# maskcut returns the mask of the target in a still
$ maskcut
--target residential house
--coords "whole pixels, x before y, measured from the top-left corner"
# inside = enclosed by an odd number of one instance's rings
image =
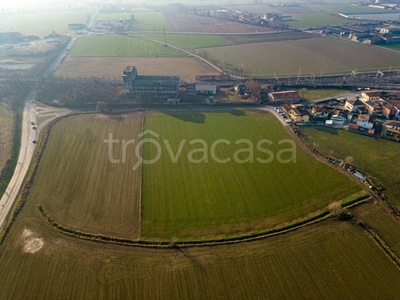
[[[369,130],[373,128],[374,124],[375,118],[369,115],[359,115],[357,118],[356,123],[359,127],[365,129]]]
[[[313,106],[309,111],[313,118],[326,119],[328,118],[330,112],[327,106]]]
[[[387,121],[385,124],[386,132],[392,135],[395,135],[400,134],[400,121]]]
[[[239,94],[244,94],[246,90],[246,85],[244,84],[237,84],[236,86],[235,84],[234,91]]]
[[[365,108],[367,109],[369,114],[378,114],[382,113],[382,107],[379,103],[378,101],[373,101],[369,100],[371,101],[367,101],[363,104],[365,104]]]
[[[360,107],[361,108],[364,108],[364,102],[363,102],[357,98],[358,99],[347,99],[345,103],[345,109],[349,110],[351,112],[359,112]]]
[[[361,98],[360,98],[363,102],[379,100],[380,98],[381,93],[379,91],[373,90],[371,91],[363,91],[361,94]]]
[[[398,117],[400,111],[399,110],[397,107],[387,102],[381,104],[382,110],[382,114],[388,119],[397,118],[397,115]]]
[[[295,108],[293,108],[290,110],[289,115],[293,122],[300,122],[302,123],[309,122],[310,113],[306,110],[304,106],[299,106]]]
[[[291,90],[293,91],[285,91],[269,93],[269,98],[271,102],[288,103],[297,103],[299,102],[301,97],[297,91]]]

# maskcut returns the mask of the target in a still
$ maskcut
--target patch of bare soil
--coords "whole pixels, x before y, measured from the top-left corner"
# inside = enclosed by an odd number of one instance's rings
[[[23,244],[23,252],[26,253],[34,253],[38,251],[43,247],[44,243],[43,239],[38,237],[35,233],[27,229],[23,229],[25,230],[22,233],[21,237]]]

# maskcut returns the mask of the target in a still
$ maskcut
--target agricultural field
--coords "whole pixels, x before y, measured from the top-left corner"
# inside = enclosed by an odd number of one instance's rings
[[[305,127],[301,130],[306,135],[308,143],[315,146],[320,152],[325,153],[340,159],[345,159],[365,172],[375,179],[380,183],[387,188],[385,195],[390,201],[398,207],[400,207],[400,169],[399,144],[395,142],[387,140],[378,140],[355,133],[346,131],[326,128],[317,128]]]
[[[191,14],[170,13],[165,15],[170,23],[173,31],[179,32],[214,33],[218,34],[229,33],[244,33],[267,32],[273,32],[274,30],[266,27],[254,26],[245,24],[241,24],[236,22],[232,22],[225,20],[195,15]]]
[[[360,219],[365,223],[371,228],[384,240],[387,245],[396,255],[400,257],[400,219],[394,215],[385,211],[384,208],[373,203],[366,203],[355,207],[350,210],[353,215],[358,219]]]
[[[70,57],[89,56],[164,56],[187,56],[187,54],[171,47],[165,47],[159,43],[125,36],[112,35],[108,36],[86,36],[78,39],[72,48],[68,56]]]
[[[135,21],[132,28],[132,31],[158,31],[162,32],[163,30],[167,31],[171,31],[172,27],[168,19],[162,12],[158,11],[142,11],[140,12],[135,12],[134,17]]]
[[[380,45],[380,46],[390,49],[398,51],[400,51],[400,43],[394,43],[392,44]]]
[[[290,298],[294,295],[299,299],[337,299],[344,295],[350,298],[395,299],[400,293],[398,282],[400,275],[399,270],[373,241],[359,229],[345,222],[326,221],[289,233],[257,241],[230,245],[169,249],[144,249],[89,242],[63,235],[46,225],[34,210],[34,202],[28,201],[21,212],[5,241],[0,247],[0,287],[3,299],[27,299],[33,296],[42,299],[67,298],[87,299],[91,298],[157,299],[233,299],[240,295],[245,299],[262,299]]]
[[[130,58],[124,57],[67,57],[58,69],[55,74],[60,77],[99,77],[122,80],[122,71],[129,65],[136,65],[139,75],[162,75],[169,76],[173,75],[180,76],[182,80],[192,81],[196,75],[202,74],[219,75],[218,71],[199,59],[194,57],[134,57]]]
[[[117,164],[110,162],[109,157],[121,152],[121,144],[114,146],[114,153],[109,154],[107,144],[103,141],[109,137],[109,133],[113,133],[114,139],[126,139],[135,138],[142,129],[142,114],[137,113],[125,115],[87,115],[70,117],[60,121],[54,126],[35,179],[35,185],[31,192],[29,201],[42,205],[56,220],[64,225],[78,230],[134,239],[139,237],[140,195],[141,171],[133,172],[130,166],[136,164],[137,160],[136,155],[127,155],[126,162]]]
[[[131,18],[132,13],[131,12],[127,12],[109,13],[101,13],[101,12],[97,14],[96,18],[96,22],[107,21],[111,20],[115,20]]]
[[[55,11],[51,12],[20,13],[14,14],[0,20],[0,31],[9,31],[11,27],[13,31],[17,31],[27,35],[33,35],[44,36],[50,34],[53,30],[60,34],[71,32],[71,30],[67,28],[69,23],[86,23],[89,14],[90,16],[96,9],[92,9],[88,10]]]
[[[256,76],[272,76],[275,74],[278,76],[297,74],[300,66],[303,75],[310,74],[351,72],[355,68],[360,71],[388,68],[391,66],[394,68],[400,67],[400,54],[380,47],[376,47],[332,38],[321,37],[317,38],[292,41],[286,41],[244,45],[231,46],[201,49],[201,51],[206,51],[211,58],[219,62],[219,64],[225,66],[225,70],[234,74],[236,69],[241,69],[246,73]],[[376,61],[375,57],[382,58]],[[399,65],[393,65],[395,61]]]
[[[337,95],[343,94],[348,92],[347,90],[339,89],[307,89],[304,96],[303,101],[310,101],[322,99],[330,97],[339,96]]]
[[[164,37],[164,34],[147,34],[134,34],[130,36],[136,37],[156,40],[170,44],[180,48],[188,49],[193,48],[197,48],[212,47],[232,45],[230,41],[223,37],[216,35],[187,34],[179,34],[167,33]]]
[[[296,162],[291,161],[291,147],[287,144],[278,145],[279,141],[290,138],[272,114],[247,111],[233,111],[224,113],[151,113],[146,115],[145,128],[157,133],[163,141],[168,140],[169,149],[165,143],[162,147],[163,155],[157,163],[143,165],[142,222],[141,232],[144,239],[198,239],[214,237],[222,237],[271,228],[304,217],[316,211],[325,209],[329,203],[341,200],[359,191],[360,187],[333,169],[317,161],[295,146]],[[231,161],[223,163],[212,158],[211,144],[218,139],[231,141],[232,145],[220,144],[215,151],[216,156]],[[268,146],[272,154],[261,153],[255,145],[262,139],[269,139],[273,145]],[[150,144],[144,144],[145,160],[157,157],[157,148]],[[203,139],[206,143],[208,162],[201,162],[201,152],[202,144],[190,142],[197,139]],[[233,145],[238,139],[249,139],[254,145],[254,151],[244,150],[248,145],[243,145],[243,141]],[[168,152],[172,150],[174,154],[181,148],[179,161],[173,162]],[[286,149],[287,153],[283,156],[287,163],[278,158],[282,149]],[[254,161],[245,161],[254,155]],[[185,144],[181,147],[183,139]],[[260,162],[257,157],[265,162]]]
[[[222,37],[236,45],[243,44],[259,43],[283,41],[292,40],[306,39],[316,37],[314,34],[303,32],[278,32],[276,33],[256,34],[242,35],[222,35]]]
[[[11,156],[13,137],[14,116],[8,105],[4,102],[0,102],[0,174],[3,169],[7,161]]]

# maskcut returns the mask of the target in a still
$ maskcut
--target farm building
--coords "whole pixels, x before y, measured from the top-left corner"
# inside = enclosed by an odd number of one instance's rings
[[[138,75],[137,70],[135,66],[127,66],[123,72],[123,78],[125,91],[127,94],[140,95],[146,95],[158,97],[169,97],[173,98],[178,96],[179,92],[179,84],[180,76],[152,76]]]
[[[198,94],[200,94],[215,95],[217,90],[217,86],[216,85],[212,85],[198,84],[196,82],[195,91]]]
[[[269,93],[269,98],[271,102],[290,103],[298,103],[300,100],[300,96],[298,92],[293,90],[291,91],[285,91]]]

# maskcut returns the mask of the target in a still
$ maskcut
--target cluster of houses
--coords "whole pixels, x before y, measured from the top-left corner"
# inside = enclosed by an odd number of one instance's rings
[[[234,22],[252,25],[257,26],[266,26],[268,27],[277,23],[288,21],[292,20],[292,16],[280,13],[270,12],[260,15],[255,13],[251,13],[246,11],[240,11],[235,9],[223,8],[224,9],[219,8],[204,6],[200,6],[196,7],[185,7],[181,9],[187,13],[222,19]]]
[[[357,24],[347,24],[332,26],[327,27],[322,29],[322,32],[331,35],[335,35],[347,38],[351,40],[356,42],[360,42],[366,44],[384,44],[395,43],[400,41],[400,28],[399,24],[385,24],[381,22],[369,22],[371,23]]]
[[[300,103],[300,96],[297,91],[289,91],[269,93],[269,98],[271,102],[279,103],[282,111],[293,122],[299,124],[306,124],[311,122],[320,125],[342,128],[347,128],[348,130],[373,136],[380,135],[378,136],[389,135],[396,136],[400,135],[400,105],[381,97],[381,91],[363,91],[360,95],[353,98],[345,99],[335,99],[329,100],[323,103],[318,103],[311,105],[304,105]]]

